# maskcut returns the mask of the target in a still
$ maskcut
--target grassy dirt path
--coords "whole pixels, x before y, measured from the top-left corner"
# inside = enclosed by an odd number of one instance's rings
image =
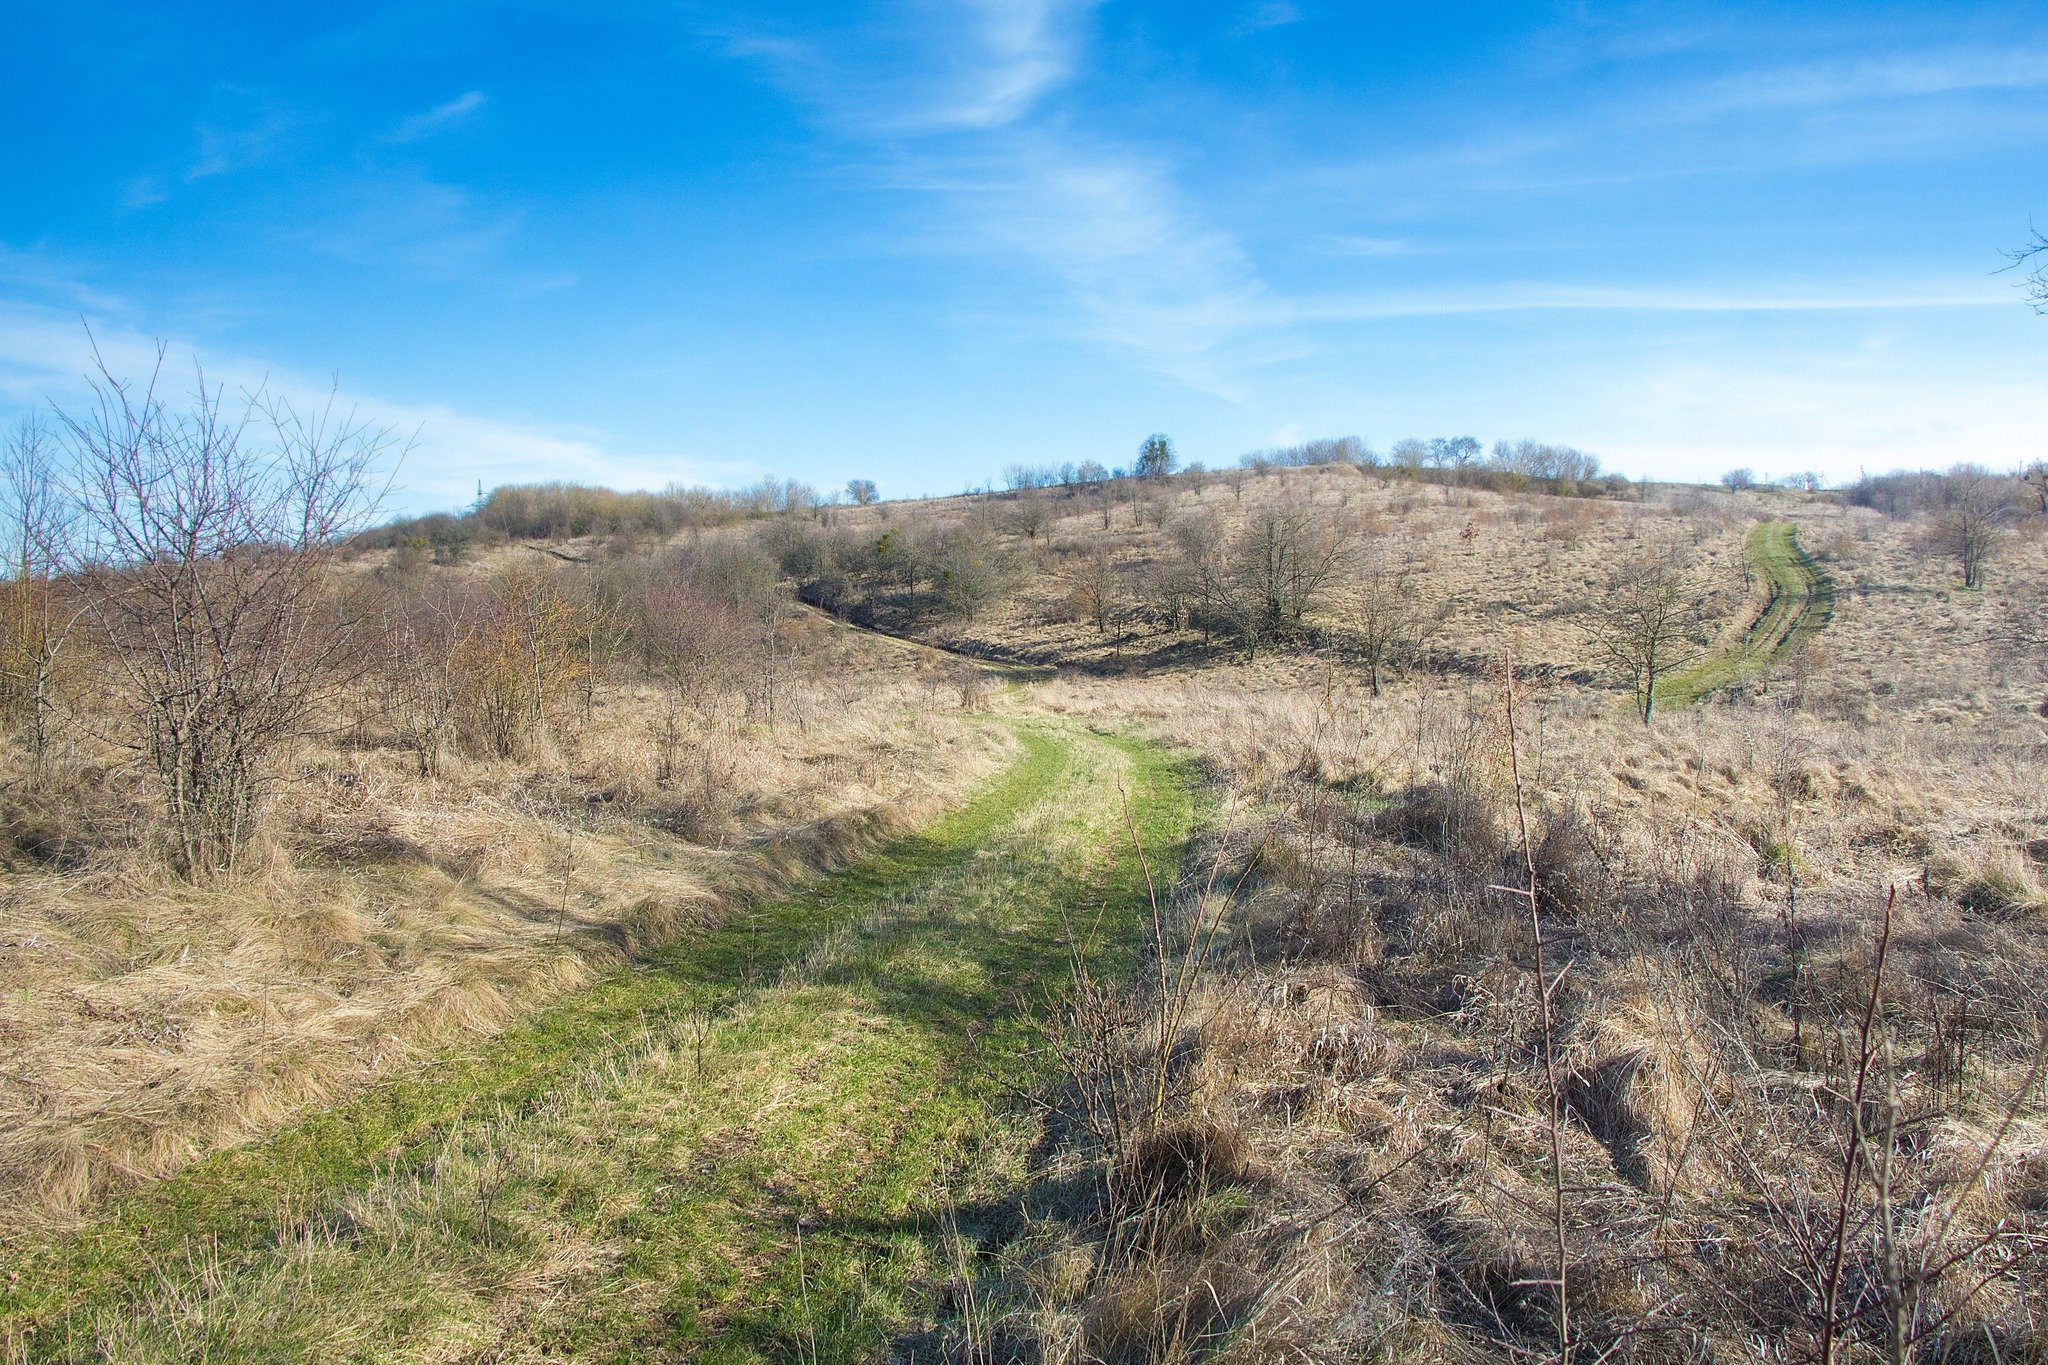
[[[1758,523],[1747,536],[1746,554],[1761,586],[1762,598],[1754,617],[1738,638],[1713,648],[1699,662],[1658,682],[1655,699],[1660,707],[1680,707],[1768,668],[1830,623],[1835,605],[1833,580],[1798,546],[1796,526],[1786,521]]]
[[[41,1246],[0,1251],[0,1340],[14,1358],[141,1360],[878,1359],[888,1338],[932,1317],[950,1246],[1024,1181],[1042,1126],[1030,1098],[1053,1080],[1043,1023],[1068,979],[1067,924],[1092,937],[1094,962],[1133,964],[1145,917],[1145,877],[1125,833],[1121,789],[1155,872],[1173,867],[1195,811],[1193,770],[1160,750],[1066,725],[1016,723],[1021,759],[971,804],[854,868],[575,995],[477,1049],[315,1116],[265,1143],[225,1153],[128,1196],[87,1229]]]

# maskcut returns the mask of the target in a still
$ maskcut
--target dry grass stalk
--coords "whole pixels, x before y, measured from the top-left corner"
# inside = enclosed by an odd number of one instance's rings
[[[1549,975],[1543,926],[1541,889],[1522,780],[1516,722],[1513,654],[1511,649],[1504,653],[1503,673],[1508,749],[1512,773],[1517,821],[1526,879],[1525,887],[1510,893],[1525,896],[1531,929],[1537,1000],[1539,1005],[1549,1151],[1555,1260],[1554,1279],[1533,1282],[1549,1285],[1555,1292],[1559,1361],[1570,1365],[1573,1349],[1570,1314],[1570,1253],[1565,1206],[1566,1176],[1562,1149],[1563,1097],[1556,1066],[1556,1033],[1552,1005],[1557,983]]]

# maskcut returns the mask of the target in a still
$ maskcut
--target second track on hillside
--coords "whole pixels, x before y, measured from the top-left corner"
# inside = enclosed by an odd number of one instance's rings
[[[1826,627],[1834,614],[1834,581],[1798,544],[1796,525],[1786,521],[1760,522],[1750,533],[1744,550],[1760,588],[1760,601],[1753,618],[1737,638],[1714,647],[1696,664],[1657,682],[1656,699],[1659,707],[1680,707],[1760,673],[1794,653],[1808,639]]]

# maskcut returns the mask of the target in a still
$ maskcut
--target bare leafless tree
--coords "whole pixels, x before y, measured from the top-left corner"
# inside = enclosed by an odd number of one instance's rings
[[[1123,577],[1117,561],[1113,544],[1107,541],[1096,541],[1087,546],[1069,565],[1065,573],[1069,608],[1077,618],[1084,617],[1092,623],[1098,634],[1107,635],[1113,623],[1120,620],[1125,609],[1125,593]]]
[[[1366,562],[1345,595],[1346,615],[1353,624],[1351,651],[1366,669],[1373,695],[1380,695],[1384,671],[1420,652],[1440,624],[1447,604],[1427,590],[1428,567],[1412,561],[1392,562],[1376,556]]]
[[[2048,313],[2048,236],[2035,228],[2027,245],[2007,253],[2013,268],[2025,271],[2023,287],[2028,300],[2037,312]]]
[[[1995,558],[2013,510],[2006,481],[1981,470],[1962,466],[1942,478],[1942,503],[1930,515],[1926,530],[1926,543],[1933,552],[1956,560],[1965,589],[1982,587],[1987,566]]]
[[[1018,494],[1007,510],[1007,529],[1033,540],[1037,539],[1050,520],[1051,512],[1046,499],[1035,491],[1027,490]]]
[[[2040,515],[2048,517],[2048,461],[2036,461],[2031,463],[2021,472],[2020,479],[2035,505],[2033,510]]]
[[[54,460],[56,443],[52,431],[39,417],[25,418],[0,455],[0,572],[0,721],[18,730],[29,753],[32,774],[39,773],[49,745],[53,685],[57,667],[78,614],[78,597],[61,575],[61,565],[71,529],[72,511],[59,486]]]
[[[1355,551],[1355,540],[1334,509],[1318,508],[1304,498],[1287,498],[1255,510],[1232,532],[1210,517],[1195,517],[1175,526],[1176,546],[1206,624],[1223,627],[1254,656],[1266,642],[1298,636],[1307,617],[1336,584]]]
[[[79,514],[76,573],[126,703],[108,722],[113,734],[144,754],[159,782],[177,866],[193,877],[231,869],[250,836],[277,747],[312,724],[323,703],[361,674],[371,654],[361,646],[369,612],[329,571],[338,538],[372,516],[386,487],[377,470],[401,452],[391,434],[328,402],[307,412],[260,389],[232,401],[198,369],[190,398],[176,405],[166,392],[162,349],[145,382],[120,379],[97,357],[91,400],[79,411],[60,414]]]
[[[1578,624],[1595,659],[1632,687],[1636,709],[1646,725],[1653,718],[1658,680],[1697,658],[1705,642],[1705,591],[1695,572],[1675,548],[1649,551],[1620,564],[1587,598],[1579,616]]]
[[[1233,569],[1253,600],[1269,634],[1282,637],[1294,634],[1340,576],[1355,546],[1335,509],[1319,509],[1304,498],[1286,500],[1251,517],[1233,546]]]

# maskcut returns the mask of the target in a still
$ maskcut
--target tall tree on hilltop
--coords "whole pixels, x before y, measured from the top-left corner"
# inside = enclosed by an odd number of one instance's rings
[[[1147,438],[1140,447],[1135,472],[1138,477],[1144,479],[1161,479],[1173,473],[1178,462],[1170,438],[1160,433],[1155,433]]]

